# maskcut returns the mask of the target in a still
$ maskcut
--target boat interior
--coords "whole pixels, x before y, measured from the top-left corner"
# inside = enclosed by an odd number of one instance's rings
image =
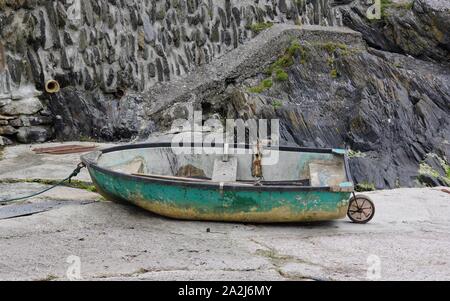
[[[176,181],[238,183],[242,185],[287,185],[294,186],[327,187],[338,186],[349,181],[346,170],[345,157],[343,152],[327,151],[318,151],[295,149],[286,150],[280,149],[262,150],[254,149],[219,147],[202,148],[198,150],[188,147],[162,147],[144,146],[101,153],[96,162],[99,167],[118,172],[143,177],[159,179],[166,179]]]

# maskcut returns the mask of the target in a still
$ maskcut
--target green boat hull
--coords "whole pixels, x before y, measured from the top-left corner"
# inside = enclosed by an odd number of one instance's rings
[[[339,192],[319,188],[279,189],[274,188],[266,189],[255,187],[205,185],[163,180],[155,181],[140,177],[128,175],[120,175],[87,164],[92,179],[101,194],[109,200],[131,203],[154,213],[176,219],[238,222],[272,223],[318,221],[340,219],[346,216],[349,204],[350,192],[343,191]]]

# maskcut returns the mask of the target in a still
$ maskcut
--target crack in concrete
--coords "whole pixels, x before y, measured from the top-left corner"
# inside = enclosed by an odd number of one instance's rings
[[[279,254],[275,248],[271,247],[266,244],[251,238],[250,240],[258,245],[259,245],[267,250],[263,250],[259,249],[253,254],[264,257],[268,259],[274,267],[274,270],[283,277],[290,280],[305,280],[322,281],[326,280],[313,277],[297,274],[293,275],[283,272],[282,269],[283,265],[290,263],[298,263],[321,267],[322,268],[327,269],[327,267],[300,259],[291,255],[287,255]]]
[[[170,269],[141,268],[135,271],[127,273],[110,273],[92,276],[87,279],[104,279],[125,277],[126,278],[136,278],[142,275],[149,273],[173,272],[197,272],[201,273],[210,272],[249,272],[264,271],[268,271],[272,270],[276,271],[276,269],[270,268],[268,269],[261,267],[257,268],[239,269],[228,268],[220,269],[206,269],[198,270],[186,268]]]

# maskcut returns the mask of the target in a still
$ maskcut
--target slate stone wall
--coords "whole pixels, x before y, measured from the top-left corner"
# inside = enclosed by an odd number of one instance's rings
[[[332,6],[332,0],[179,0],[0,0],[0,132],[2,144],[12,141],[27,142],[44,141],[51,138],[53,133],[52,120],[59,117],[50,115],[46,109],[49,99],[44,90],[45,82],[50,79],[56,79],[63,89],[69,87],[103,96],[107,94],[117,98],[130,91],[144,93],[160,82],[175,80],[187,75],[200,65],[207,64],[213,59],[237,47],[257,34],[258,26],[265,22],[300,24],[341,25],[341,19]]]

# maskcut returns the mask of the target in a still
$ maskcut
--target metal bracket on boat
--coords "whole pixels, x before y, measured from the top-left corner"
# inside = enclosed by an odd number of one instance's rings
[[[223,196],[224,190],[224,182],[220,182],[219,185],[219,191],[222,196]]]
[[[260,141],[258,140],[257,144],[254,150],[253,160],[252,165],[252,176],[261,180],[263,178],[262,167],[262,153],[260,147]]]

